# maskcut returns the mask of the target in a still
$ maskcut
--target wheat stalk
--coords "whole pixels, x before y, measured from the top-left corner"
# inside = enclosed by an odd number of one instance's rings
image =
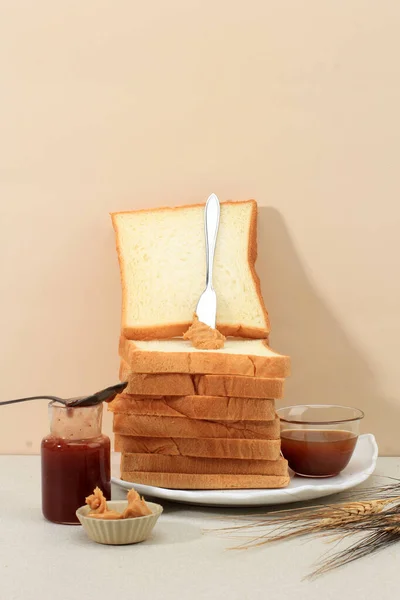
[[[332,542],[339,542],[355,534],[359,538],[345,549],[338,552],[329,552],[325,554],[309,577],[313,578],[385,548],[400,541],[400,481],[393,478],[394,484],[368,488],[340,494],[347,502],[322,506],[318,505],[284,510],[262,514],[249,514],[235,517],[238,524],[233,526],[205,531],[233,537],[246,537],[247,541],[231,548],[233,550],[243,550],[298,536],[309,535],[321,536]]]
[[[318,562],[316,568],[306,579],[311,579],[331,571],[336,568],[343,566],[363,557],[377,552],[386,548],[391,545],[400,541],[400,521],[399,506],[377,515],[373,515],[367,522],[357,523],[348,523],[344,525],[345,531],[342,538],[356,532],[362,532],[364,536],[343,550],[327,556]]]
[[[309,577],[315,577],[367,555],[378,551],[400,540],[400,484],[397,479],[395,484],[360,491],[359,500],[354,501],[354,493],[347,496],[351,501],[321,506],[303,507],[263,514],[238,516],[236,518],[239,524],[224,528],[209,530],[232,538],[244,536],[248,540],[229,549],[242,550],[262,546],[269,543],[309,534],[327,537],[329,541],[339,542],[351,535],[362,534],[362,538],[354,542],[347,548],[339,552],[329,553],[323,557]],[[373,495],[373,499],[367,499]]]
[[[347,524],[363,520],[382,511],[386,506],[395,502],[400,498],[376,499],[367,501],[344,503],[319,507],[314,507],[296,512],[295,510],[280,511],[276,513],[258,516],[256,520],[252,522],[211,531],[232,536],[232,534],[244,534],[248,539],[250,533],[254,530],[260,529],[264,531],[257,535],[256,531],[247,543],[240,544],[230,549],[246,549],[261,546],[273,542],[280,541],[297,536],[321,533],[342,527]]]

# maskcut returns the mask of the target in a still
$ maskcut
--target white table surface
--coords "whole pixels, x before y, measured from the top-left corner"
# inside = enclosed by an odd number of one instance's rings
[[[330,547],[321,540],[303,538],[245,551],[227,551],[231,540],[212,534],[203,535],[202,528],[233,525],[233,515],[247,510],[203,508],[164,502],[164,511],[150,539],[142,544],[121,547],[103,546],[90,541],[80,526],[62,526],[49,523],[42,517],[40,499],[40,458],[36,456],[0,456],[0,600],[122,600],[195,599],[200,598],[234,600],[260,599],[295,600],[303,599],[312,600],[382,600],[398,598],[400,586],[400,543],[311,582],[302,580],[314,563]],[[380,458],[376,474],[400,477],[400,458]],[[114,485],[113,499],[123,498],[125,493]],[[263,512],[262,508],[250,512]]]

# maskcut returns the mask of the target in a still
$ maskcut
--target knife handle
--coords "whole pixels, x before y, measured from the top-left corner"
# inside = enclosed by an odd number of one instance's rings
[[[206,253],[206,286],[212,288],[213,267],[215,250],[220,218],[220,204],[216,194],[211,194],[207,201],[205,209],[205,231]]]

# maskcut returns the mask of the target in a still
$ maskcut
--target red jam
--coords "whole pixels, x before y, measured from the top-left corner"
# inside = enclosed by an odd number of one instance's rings
[[[41,447],[42,465],[42,510],[45,518],[56,523],[73,524],[78,522],[75,512],[80,506],[84,505],[86,497],[91,494],[97,485],[102,491],[107,500],[111,500],[110,441],[108,437],[104,435],[88,439],[78,440],[65,439],[51,435],[43,439]]]

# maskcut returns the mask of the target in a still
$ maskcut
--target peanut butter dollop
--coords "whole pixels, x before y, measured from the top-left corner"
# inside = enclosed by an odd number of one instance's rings
[[[100,488],[96,487],[93,494],[86,498],[86,503],[90,506],[91,510],[88,515],[90,517],[105,520],[113,520],[130,518],[144,516],[152,514],[151,510],[147,505],[144,499],[140,497],[138,493],[132,488],[127,495],[128,505],[124,512],[122,513],[108,509],[106,500]]]
[[[183,336],[183,339],[190,340],[195,348],[204,349],[220,349],[224,347],[225,337],[216,329],[210,327],[199,320],[196,314],[194,314],[192,324],[188,330]]]

